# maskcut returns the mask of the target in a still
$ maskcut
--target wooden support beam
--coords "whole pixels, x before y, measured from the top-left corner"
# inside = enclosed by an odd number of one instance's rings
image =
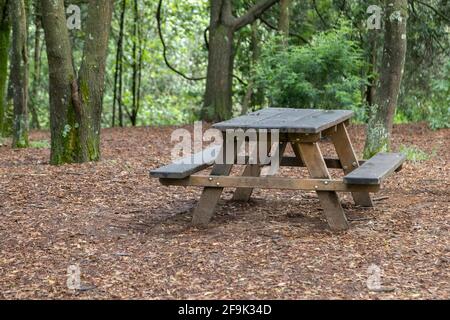
[[[345,184],[342,180],[324,179],[309,179],[297,178],[275,177],[260,177],[238,176],[217,176],[193,175],[184,179],[160,179],[161,184],[165,185],[186,186],[194,186],[220,189],[229,187],[273,189],[282,189],[320,191],[354,192],[358,191],[375,192],[379,191],[380,187],[376,185],[353,185]]]
[[[202,194],[193,214],[192,225],[199,227],[206,227],[210,221],[215,211],[218,202],[219,202],[223,189],[224,188],[218,188],[204,187]],[[232,169],[233,165],[227,164],[215,164],[212,169],[211,174],[219,176],[228,176]],[[219,155],[222,159],[226,159],[226,152],[227,154],[226,145],[227,147],[225,134],[223,138],[224,143],[222,147]],[[235,153],[234,153],[236,157],[237,151],[236,153],[237,147],[234,143]]]
[[[301,159],[300,161],[297,157],[293,156],[286,156],[282,158],[280,166],[301,167],[306,167],[306,166]],[[342,166],[340,160],[335,158],[324,158],[325,163],[328,169],[342,169]],[[362,165],[366,161],[364,160],[360,160],[358,165]]]
[[[321,140],[322,136],[320,132],[318,133],[280,133],[280,142],[288,142],[292,143],[305,142],[305,143],[312,142],[317,142]]]
[[[350,138],[345,125],[342,123],[336,126],[336,130],[331,133],[331,138],[338,156],[342,165],[344,173],[347,174],[351,172],[359,167],[359,163],[355,152],[351,143]],[[352,196],[356,205],[359,205],[365,207],[373,207],[373,203],[370,196],[367,192],[354,192]]]
[[[242,201],[247,202],[250,198],[253,191],[253,188],[244,188],[239,186],[236,190],[233,196],[233,200],[238,201]],[[261,165],[256,164],[252,164],[246,166],[242,176],[259,177],[261,173],[262,168]],[[286,142],[282,143],[278,146],[279,150],[279,156],[280,160],[282,158],[286,148],[287,144]]]
[[[317,143],[294,143],[292,146],[297,157],[303,161],[304,161],[312,178],[321,179],[331,179],[321,152]],[[332,230],[346,230],[349,226],[338,196],[335,189],[332,191],[325,191],[317,190],[317,194],[323,208],[328,224]]]

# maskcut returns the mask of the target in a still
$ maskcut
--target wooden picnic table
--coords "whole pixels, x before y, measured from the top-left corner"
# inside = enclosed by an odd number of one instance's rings
[[[174,163],[151,171],[151,176],[158,178],[163,185],[192,186],[203,187],[203,191],[193,216],[193,224],[197,226],[206,226],[212,217],[224,187],[237,188],[232,199],[238,201],[248,201],[254,188],[268,188],[302,190],[312,190],[316,191],[329,226],[333,230],[348,230],[348,222],[340,201],[337,192],[351,192],[356,205],[364,207],[372,207],[373,203],[369,193],[379,191],[381,183],[385,178],[400,168],[406,158],[400,153],[380,153],[367,161],[357,159],[347,128],[348,122],[353,115],[352,111],[342,110],[293,109],[287,108],[268,108],[212,125],[224,134],[231,131],[252,129],[258,132],[278,129],[280,166],[307,167],[311,178],[300,178],[269,176],[261,176],[262,163],[246,164],[241,176],[229,176],[234,164],[218,162],[213,159],[187,164]],[[324,158],[320,149],[319,142],[324,139],[329,139],[334,145],[338,158]],[[329,169],[342,169],[345,175],[343,179],[331,179]],[[284,152],[289,143],[292,147],[296,157],[285,156]],[[213,165],[210,175],[195,175],[195,173]],[[224,142],[216,154],[223,156],[228,151]],[[234,151],[239,148],[236,140],[233,145]]]

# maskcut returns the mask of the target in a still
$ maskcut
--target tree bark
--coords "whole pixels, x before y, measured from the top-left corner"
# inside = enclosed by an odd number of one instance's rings
[[[123,62],[123,44],[125,21],[126,7],[127,3],[126,0],[122,0],[121,12],[120,17],[120,25],[119,34],[117,42],[115,71],[114,78],[114,85],[113,104],[112,127],[116,126],[115,125],[116,113],[116,102],[118,106],[119,127],[123,127],[123,111],[122,96],[123,84],[122,80]]]
[[[86,36],[84,48],[84,56],[79,73],[79,93],[82,101],[80,133],[82,151],[79,158],[82,162],[89,161],[96,161],[100,159],[100,141],[101,119],[103,104],[105,78],[106,60],[108,52],[108,45],[113,9],[113,0],[93,0],[89,2],[88,13],[86,24]]]
[[[259,87],[254,88],[256,87],[252,76],[249,82],[246,93],[243,99],[241,113],[242,115],[247,114],[250,107],[257,104],[261,104],[264,98],[263,95],[263,88]],[[250,43],[251,53],[250,70],[253,75],[255,68],[260,56],[260,45],[261,37],[258,31],[258,21],[254,21],[251,26],[251,38]]]
[[[41,20],[41,13],[40,6],[39,2],[35,2],[35,23],[34,56],[34,62],[33,83],[31,103],[30,107],[31,117],[31,128],[36,129],[40,129],[40,125],[37,110],[37,98],[39,88],[41,59],[41,29],[42,25]]]
[[[12,40],[11,75],[13,94],[14,111],[13,128],[13,133],[12,148],[23,148],[28,147],[28,111],[27,107],[28,93],[28,67],[27,34],[27,19],[24,0],[15,0],[10,2],[10,10],[12,18]]]
[[[208,65],[206,88],[204,106],[202,113],[203,120],[218,121],[230,118],[232,114],[232,76],[234,61],[233,49],[234,33],[231,27],[218,22],[217,24],[211,24],[210,31]]]
[[[291,0],[280,0],[280,10],[279,25],[278,27],[280,31],[286,38],[289,37],[290,19],[290,12]]]
[[[112,15],[112,0],[93,0],[89,2],[85,31],[86,35],[81,66],[77,77],[72,61],[72,49],[66,24],[64,4],[64,0],[41,0],[43,19],[49,66],[51,129],[52,138],[51,149],[51,163],[56,164],[91,161],[97,161],[100,157],[100,133],[105,67],[108,41]]]
[[[4,130],[5,115],[7,108],[6,97],[6,93],[8,74],[8,59],[10,43],[11,24],[9,14],[9,0],[0,0],[0,137],[5,133]]]
[[[376,104],[371,107],[367,132],[367,136],[364,151],[364,157],[369,158],[377,153],[389,150],[394,117],[398,99],[404,67],[407,45],[406,33],[407,13],[407,0],[386,0],[385,15],[385,36],[382,63],[380,73],[380,84],[377,91]]]
[[[241,17],[235,18],[232,13],[232,0],[211,0],[211,10],[209,32],[209,47],[208,66],[206,86],[204,103],[202,111],[202,119],[209,121],[219,121],[229,119],[232,115],[232,85],[234,61],[234,33],[243,27],[254,22],[259,16],[280,0],[267,0],[261,1],[253,6]]]
[[[137,122],[138,115],[139,109],[139,103],[140,101],[138,97],[140,88],[139,87],[140,59],[141,59],[140,55],[138,58],[141,44],[140,39],[140,34],[139,23],[140,25],[139,17],[139,13],[138,0],[134,0],[133,13],[134,13],[133,30],[133,46],[132,50],[133,62],[132,67],[133,71],[132,80],[132,106],[131,115],[130,119],[132,126],[136,126]]]

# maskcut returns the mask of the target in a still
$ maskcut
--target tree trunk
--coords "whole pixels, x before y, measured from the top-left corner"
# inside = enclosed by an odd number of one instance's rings
[[[262,104],[263,98],[263,88],[259,87],[255,88],[255,84],[253,79],[253,75],[260,56],[260,44],[261,38],[258,32],[258,22],[256,21],[251,24],[251,33],[250,48],[252,53],[251,58],[250,69],[252,76],[249,82],[246,93],[243,100],[241,114],[243,115],[247,114],[250,107],[256,104]],[[256,88],[256,94],[254,93]]]
[[[377,91],[376,104],[371,108],[364,152],[364,157],[369,158],[379,152],[388,151],[390,148],[390,142],[393,125],[393,121],[397,104],[404,68],[407,44],[406,37],[407,7],[407,0],[387,0],[385,10],[385,36],[382,63],[380,73],[380,85]]]
[[[37,110],[37,98],[39,87],[40,74],[41,54],[41,29],[42,25],[41,20],[41,13],[40,6],[39,2],[35,2],[35,25],[34,62],[33,85],[31,103],[30,107],[31,117],[31,127],[34,129],[40,129],[40,125]]]
[[[106,62],[109,36],[113,9],[113,0],[90,0],[88,10],[88,15],[86,23],[86,37],[84,47],[84,56],[79,73],[79,95],[82,104],[81,109],[80,139],[81,145],[81,153],[77,160],[82,162],[89,161],[98,161],[100,158],[100,141],[101,119],[103,104]]]
[[[116,126],[115,125],[116,113],[116,103],[118,104],[118,108],[119,126],[123,127],[123,117],[122,94],[122,89],[123,53],[123,48],[124,28],[125,24],[126,4],[126,0],[122,0],[121,12],[120,17],[120,25],[119,34],[117,42],[116,61],[115,67],[114,82],[113,107],[112,123],[112,127]]]
[[[89,2],[85,32],[86,36],[83,52],[82,64],[77,78],[74,70],[70,40],[66,24],[64,4],[64,0],[41,0],[42,8],[42,20],[45,33],[49,66],[51,129],[52,140],[51,147],[51,163],[56,164],[91,161],[97,161],[100,157],[100,131],[106,55],[112,12],[112,1],[93,0]]]
[[[219,121],[229,119],[232,115],[232,85],[234,58],[234,33],[243,27],[254,22],[263,13],[280,0],[263,0],[254,5],[241,17],[235,18],[232,13],[232,0],[211,0],[211,10],[209,32],[209,49],[207,77],[204,103],[202,111],[202,119],[209,121]]]
[[[232,76],[234,59],[233,50],[234,33],[233,28],[222,23],[218,23],[210,26],[209,56],[208,61],[207,81],[204,105],[202,117],[206,120],[211,121],[219,121],[229,119],[232,115]]]
[[[286,38],[289,37],[290,17],[290,10],[291,0],[280,0],[280,10],[279,25],[278,27],[280,31]]]
[[[140,47],[139,20],[139,15],[138,0],[134,0],[133,13],[134,13],[133,30],[133,45],[132,52],[133,62],[132,67],[133,71],[132,78],[132,106],[131,115],[130,119],[132,126],[136,126],[139,108],[138,103],[139,101],[138,96],[139,66],[140,66],[139,62],[138,53],[138,44]]]
[[[10,32],[11,26],[9,14],[9,0],[0,0],[0,136],[4,135],[4,130],[5,114],[7,109],[6,96],[6,88],[8,76],[8,60],[10,41]]]
[[[24,0],[15,0],[10,2],[13,34],[12,39],[11,76],[13,92],[14,111],[13,128],[13,135],[12,148],[23,148],[28,147],[28,112],[27,108],[28,92],[28,68],[27,45],[27,20]]]

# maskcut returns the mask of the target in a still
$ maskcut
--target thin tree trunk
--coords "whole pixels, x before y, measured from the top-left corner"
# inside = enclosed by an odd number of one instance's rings
[[[290,21],[290,12],[291,0],[280,0],[280,10],[279,25],[278,27],[280,31],[286,38],[289,37]]]
[[[139,65],[138,56],[138,45],[139,39],[138,28],[139,22],[138,5],[138,1],[134,0],[134,11],[133,34],[133,46],[132,51],[133,63],[132,67],[133,71],[132,78],[132,105],[131,116],[130,120],[132,124],[132,126],[136,126],[137,119],[138,113],[138,105],[137,107],[138,99],[138,74],[139,70],[138,69]]]
[[[122,127],[124,126],[123,121],[123,107],[124,109],[122,97],[123,93],[123,54],[124,56],[123,42],[125,26],[125,18],[127,5],[127,1],[123,0],[123,4],[121,16],[120,29],[120,53],[118,79],[119,77],[118,92],[118,110],[119,122],[119,126]]]
[[[385,40],[381,67],[380,86],[377,93],[376,103],[371,109],[364,152],[364,157],[369,158],[376,153],[389,150],[394,117],[399,95],[404,68],[407,44],[406,34],[407,12],[407,0],[386,0],[385,13]]]
[[[366,99],[367,105],[370,109],[375,103],[376,91],[376,86],[377,80],[375,76],[375,69],[377,65],[377,54],[376,41],[377,40],[373,39],[371,41],[369,71],[368,69],[369,77],[369,82],[366,89]]]
[[[142,31],[140,23],[138,26],[139,52],[139,57],[138,70],[137,91],[137,106],[136,115],[139,112],[141,104],[141,96],[142,76],[143,56],[144,47],[142,36]]]
[[[252,54],[251,58],[250,70],[253,75],[253,73],[260,55],[260,37],[258,31],[258,22],[256,21],[251,24],[251,37],[250,46]],[[247,90],[242,103],[242,107],[241,114],[243,115],[247,114],[249,109],[258,98],[254,99],[255,84],[252,76],[248,85]],[[262,88],[258,88],[258,94],[262,94],[261,93]]]
[[[126,0],[122,0],[122,3],[120,17],[120,25],[119,34],[117,42],[116,61],[115,68],[114,83],[113,106],[112,127],[116,126],[115,125],[116,115],[116,102],[119,109],[119,124],[122,128],[123,124],[122,99],[122,72],[123,50],[124,26],[125,24]],[[120,84],[119,81],[119,76],[120,78]]]
[[[51,129],[52,138],[51,159],[52,164],[94,161],[100,159],[100,127],[104,86],[104,79],[108,40],[112,14],[112,0],[93,0],[89,1],[87,19],[85,23],[85,31],[86,37],[83,52],[83,57],[78,77],[76,76],[72,60],[72,51],[68,31],[66,26],[64,0],[41,0],[43,17],[42,18],[46,41],[49,66]]]
[[[28,111],[27,107],[28,93],[28,73],[27,40],[27,19],[24,0],[15,0],[10,2],[12,21],[13,36],[12,47],[11,70],[12,74],[11,78],[12,82],[14,107],[13,134],[12,148],[24,148],[28,146]]]
[[[41,56],[41,29],[42,25],[41,20],[41,12],[39,2],[35,2],[35,29],[34,60],[33,86],[32,93],[32,101],[30,106],[31,118],[31,127],[35,129],[40,129],[40,125],[37,110],[37,98],[39,87],[40,76]]]
[[[9,13],[9,0],[0,0],[0,136],[4,135],[4,131],[5,115],[7,109],[6,94],[7,83],[8,75],[8,59],[10,43],[10,39],[11,25]]]

